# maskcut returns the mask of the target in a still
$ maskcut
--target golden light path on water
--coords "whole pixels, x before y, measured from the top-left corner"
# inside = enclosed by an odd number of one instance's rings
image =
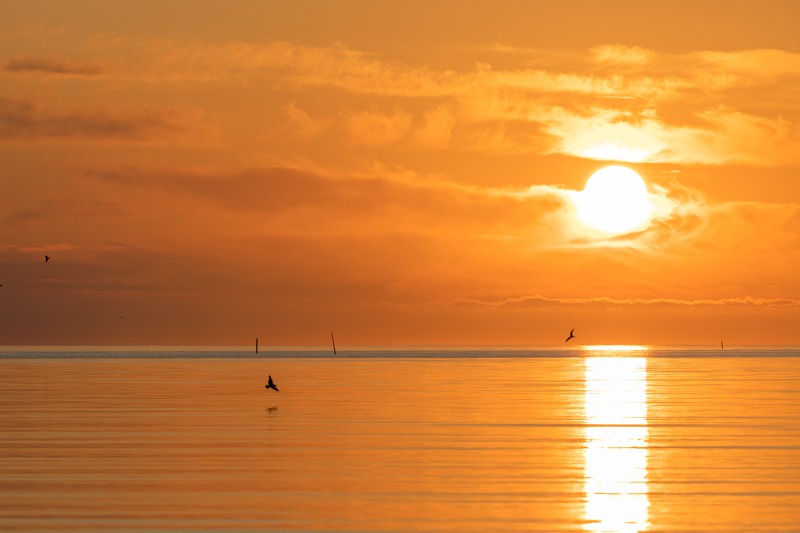
[[[585,504],[585,530],[593,532],[610,532],[623,533],[645,531],[649,525],[647,395],[647,361],[645,357],[637,357],[630,352],[646,351],[646,347],[591,347],[593,352],[615,353],[626,352],[616,356],[611,355],[589,356],[585,359],[585,470],[584,474]]]

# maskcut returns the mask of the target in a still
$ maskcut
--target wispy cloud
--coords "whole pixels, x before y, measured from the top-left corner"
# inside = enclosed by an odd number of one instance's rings
[[[103,72],[100,66],[94,63],[80,62],[58,58],[28,57],[9,59],[5,65],[5,70],[14,73],[55,75],[80,76],[97,76]]]
[[[548,297],[540,295],[510,297],[499,300],[461,299],[454,301],[453,305],[471,305],[496,307],[511,306],[545,306],[562,305],[567,306],[576,305],[621,306],[666,306],[689,307],[742,307],[800,307],[800,299],[788,298],[763,298],[750,296],[710,299],[643,298],[617,298],[605,296],[583,297]]]
[[[777,80],[800,77],[800,54],[783,50],[769,49],[752,49],[727,52],[719,51],[699,51],[688,54],[688,58],[695,58],[702,62],[706,68],[710,68],[717,72],[736,75],[741,80],[749,81],[748,85],[760,83],[770,83]]]
[[[606,65],[610,64],[615,66],[626,65],[644,65],[651,62],[656,56],[655,51],[637,46],[616,45],[603,45],[595,47],[589,50],[595,63]]]
[[[344,121],[349,142],[353,144],[381,147],[396,143],[408,134],[411,126],[411,116],[403,111],[397,110],[389,114],[371,111],[355,112],[347,114]]]
[[[167,137],[171,139],[186,131],[186,115],[174,110],[154,109],[131,112],[115,111],[102,107],[96,107],[72,110],[59,110],[22,100],[0,98],[0,141],[28,141],[42,139],[65,139],[74,138],[104,140],[117,140],[141,142],[156,142]]]
[[[48,244],[18,244],[0,245],[0,253],[41,253],[59,251],[68,251],[75,250],[78,246],[68,243],[52,243]]]
[[[294,102],[290,102],[285,108],[285,112],[289,122],[289,129],[297,138],[307,140],[315,137],[323,131],[327,126],[323,121],[317,120],[310,116],[309,113],[302,109]]]
[[[537,186],[524,189],[479,188],[440,180],[409,179],[405,176],[379,171],[368,176],[324,175],[293,168],[274,167],[252,169],[236,172],[138,168],[92,171],[91,175],[126,197],[127,193],[120,189],[169,192],[171,210],[201,201],[208,207],[228,212],[235,216],[256,216],[261,222],[252,228],[262,233],[273,227],[284,235],[365,235],[395,233],[431,234],[443,239],[471,239],[504,240],[524,232],[525,237],[542,246],[555,244],[565,237],[559,221],[567,218],[570,200],[566,191],[555,187]],[[476,218],[474,213],[481,213],[483,218]]]
[[[366,174],[328,174],[287,167],[256,168],[238,171],[130,167],[92,170],[89,174],[114,191],[120,202],[129,201],[130,191],[138,191],[153,204],[162,196],[169,198],[171,212],[199,209],[213,217],[225,215],[241,220],[217,228],[229,227],[237,233],[278,233],[284,236],[342,237],[389,234],[416,234],[452,243],[481,242],[484,249],[505,249],[504,253],[527,253],[532,250],[546,251],[614,248],[636,250],[641,254],[661,254],[677,243],[690,242],[703,232],[708,222],[707,205],[692,191],[674,184],[672,188],[651,186],[650,199],[654,206],[653,219],[647,227],[635,233],[613,237],[582,225],[576,217],[575,191],[554,185],[536,185],[518,188],[480,187],[442,178],[380,168]],[[510,252],[513,243],[518,243],[519,251]],[[241,222],[242,217],[249,217],[246,224]]]
[[[435,108],[427,110],[423,113],[423,122],[421,126],[417,128],[414,134],[416,143],[424,147],[439,148],[445,148],[451,145],[453,138],[454,130],[456,123],[456,117],[453,110],[450,106],[441,105]]]
[[[675,54],[616,44],[601,45],[554,60],[544,51],[519,51],[527,59],[517,65],[506,60],[498,67],[490,62],[499,53],[515,56],[513,47],[491,47],[480,51],[472,67],[440,68],[387,59],[339,43],[316,47],[284,41],[216,43],[103,35],[90,39],[86,46],[100,57],[115,57],[114,68],[96,77],[96,83],[149,84],[172,87],[225,84],[230,90],[253,85],[269,92],[291,94],[292,102],[283,107],[298,138],[312,140],[323,130],[336,128],[341,142],[374,147],[394,145],[402,139],[404,147],[431,149],[443,147],[504,153],[561,153],[584,158],[620,161],[717,165],[730,163],[765,166],[800,163],[800,130],[796,119],[800,110],[794,88],[800,78],[800,54],[781,50],[703,51]],[[7,123],[19,125],[20,135],[77,135],[98,138],[104,134],[118,138],[141,139],[156,129],[174,126],[176,121],[154,112],[148,128],[138,115],[95,111],[46,113],[6,102],[1,109]],[[48,58],[14,58],[5,63],[6,78],[25,72],[91,76],[101,72],[95,64]],[[313,119],[304,102],[304,89],[329,90],[334,105],[315,109]],[[369,109],[357,108],[346,95],[371,96]],[[769,98],[752,99],[753,89]]]
[[[48,200],[39,205],[24,207],[15,210],[7,216],[6,221],[10,224],[20,223],[35,220],[58,218],[103,217],[121,215],[122,211],[119,204],[99,201],[81,200]]]
[[[553,151],[592,159],[640,162],[720,165],[725,164],[743,164],[764,166],[799,163],[800,135],[795,125],[785,116],[762,117],[721,107],[701,111],[695,115],[696,125],[669,125],[653,109],[637,114],[621,111],[598,108],[587,114],[577,114],[564,110],[551,114],[546,130],[560,140]]]

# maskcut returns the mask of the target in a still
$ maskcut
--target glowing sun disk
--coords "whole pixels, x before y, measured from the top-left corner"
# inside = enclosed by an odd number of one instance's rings
[[[579,220],[589,227],[610,234],[619,234],[641,229],[649,221],[653,211],[653,205],[649,198],[646,184],[636,172],[623,166],[610,166],[599,170],[590,177],[582,191],[576,195],[575,201]]]

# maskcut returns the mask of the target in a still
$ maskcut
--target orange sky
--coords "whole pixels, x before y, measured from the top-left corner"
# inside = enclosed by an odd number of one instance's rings
[[[333,330],[340,345],[559,344],[573,326],[580,344],[799,344],[800,338],[800,43],[797,38],[800,5],[795,2],[504,2],[491,6],[484,2],[204,2],[4,1],[0,14],[0,344],[250,344],[257,335],[264,345],[326,345]],[[622,163],[643,176],[656,209],[647,226],[631,234],[603,235],[580,224],[572,200],[595,170]]]

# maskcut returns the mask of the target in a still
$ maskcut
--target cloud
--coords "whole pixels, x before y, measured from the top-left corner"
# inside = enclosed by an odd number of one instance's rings
[[[197,202],[237,217],[247,216],[254,218],[248,225],[258,232],[276,231],[283,235],[367,235],[393,233],[430,234],[458,240],[482,239],[501,240],[511,237],[538,240],[541,246],[562,238],[563,232],[555,228],[569,201],[566,191],[555,187],[535,186],[528,189],[501,189],[470,187],[447,181],[414,179],[380,171],[368,176],[328,176],[288,167],[270,167],[231,172],[206,172],[165,169],[125,169],[92,171],[90,175],[116,190],[121,198],[130,196],[125,190],[142,190],[153,202],[157,201],[153,191],[164,191],[169,199],[171,210],[200,209]]]
[[[654,51],[638,46],[617,45],[603,45],[592,48],[589,51],[594,62],[602,64],[610,64],[615,66],[626,65],[643,65],[649,63],[654,59],[655,55]]]
[[[433,148],[446,148],[452,143],[454,130],[457,120],[452,107],[442,105],[424,112],[422,125],[415,130],[414,134],[415,142],[420,145]]]
[[[20,223],[34,220],[58,218],[98,217],[115,216],[123,214],[119,204],[100,201],[80,200],[50,200],[39,205],[17,209],[7,216],[6,220],[9,224]]]
[[[308,46],[285,41],[212,43],[171,39],[131,38],[104,35],[92,39],[92,47],[118,50],[118,56],[127,57],[125,68],[118,71],[136,73],[127,80],[149,83],[184,82],[230,82],[272,80],[291,87],[337,87],[362,94],[385,94],[398,96],[428,96],[445,94],[443,84],[451,75],[426,68],[382,61],[363,51],[352,49],[340,43],[333,43],[328,46]]]
[[[52,244],[31,245],[33,244],[15,245],[0,245],[0,253],[41,253],[59,251],[69,251],[77,249],[77,245],[66,243],[50,243]]]
[[[6,62],[5,70],[13,73],[58,75],[79,76],[96,76],[102,74],[102,70],[98,65],[91,63],[85,63],[68,60],[53,58],[24,57],[20,58],[11,59]]]
[[[637,115],[629,112],[601,109],[582,115],[560,109],[553,112],[545,127],[546,131],[560,140],[553,151],[591,159],[631,162],[651,161],[668,148],[668,143],[662,126],[652,112],[647,112]]]
[[[717,71],[735,75],[741,79],[749,80],[750,84],[757,83],[763,83],[786,78],[800,78],[800,54],[777,49],[752,49],[728,52],[716,51],[700,51],[689,54],[689,58],[695,58],[702,62],[704,67]]]
[[[614,161],[716,165],[741,164],[764,166],[800,163],[800,129],[784,116],[769,117],[757,116],[722,107],[716,107],[696,114],[697,125],[674,126],[667,123],[652,110],[636,113],[599,108],[584,114],[578,114],[565,110],[554,111],[546,122],[545,130],[559,140],[552,151],[590,159]]]
[[[768,117],[758,116],[720,107],[699,113],[697,117],[707,125],[703,128],[677,128],[665,131],[665,137],[669,142],[669,148],[654,158],[654,161],[662,161],[709,164],[723,164],[732,163],[769,166],[774,165],[800,163],[800,130],[787,118],[782,116]]]
[[[367,52],[350,48],[340,42],[326,46],[309,46],[285,41],[209,43],[161,39],[130,39],[105,37],[94,39],[93,46],[118,49],[120,54],[129,56],[126,71],[137,73],[130,81],[151,82],[222,82],[267,79],[297,87],[333,87],[357,94],[369,94],[403,98],[467,98],[481,92],[501,90],[530,95],[582,94],[604,96],[654,96],[667,94],[691,82],[673,77],[661,78],[637,75],[625,76],[561,70],[545,61],[546,67],[494,68],[491,64],[479,61],[470,69],[441,69],[381,59]],[[627,57],[644,54],[642,50],[628,49]],[[570,62],[579,65],[584,58],[572,55]],[[618,56],[622,54],[621,49],[612,47]]]
[[[535,185],[525,188],[500,188],[463,185],[451,180],[377,167],[368,174],[327,174],[289,167],[267,167],[233,171],[154,168],[127,168],[93,170],[89,174],[115,191],[119,202],[130,201],[130,191],[138,191],[153,205],[168,199],[170,212],[199,211],[212,218],[224,213],[233,219],[226,226],[257,232],[299,236],[368,235],[392,233],[423,234],[455,243],[479,240],[494,244],[519,242],[523,250],[565,250],[623,248],[649,254],[663,254],[677,243],[692,242],[708,225],[708,206],[697,192],[674,183],[650,186],[649,198],[654,207],[653,218],[646,228],[635,233],[611,236],[584,226],[577,220],[574,196],[580,192],[555,186]],[[245,225],[241,217],[249,217]]]
[[[565,297],[548,297],[540,295],[510,297],[499,300],[463,299],[455,300],[454,305],[471,305],[496,307],[511,306],[595,305],[604,306],[662,306],[697,307],[800,307],[800,299],[786,298],[762,298],[749,296],[711,299],[646,298],[618,298],[603,296],[569,298]]]
[[[408,134],[411,127],[411,115],[400,110],[397,110],[390,114],[371,111],[351,112],[344,117],[344,125],[348,140],[352,144],[377,147],[384,147],[396,143]]]
[[[699,51],[674,55],[622,44],[602,44],[581,52],[557,53],[500,46],[484,48],[470,67],[442,68],[385,59],[340,43],[314,47],[286,41],[254,42],[236,41],[217,43],[104,35],[92,38],[86,45],[100,56],[114,55],[116,67],[95,83],[156,84],[167,86],[226,84],[230,87],[254,86],[293,97],[284,110],[295,136],[308,141],[333,124],[341,123],[343,142],[358,146],[415,148],[436,149],[443,147],[501,153],[560,153],[585,158],[614,161],[717,165],[730,163],[765,166],[800,163],[799,107],[794,88],[800,78],[800,54],[781,50]],[[98,110],[49,112],[6,101],[0,110],[0,136],[9,138],[12,123],[20,128],[18,136],[41,137],[77,136],[140,140],[176,125],[175,118],[153,110],[141,116]],[[61,59],[21,57],[7,61],[5,72],[89,76],[101,73],[96,65]],[[304,90],[327,90],[333,104],[310,115],[304,103]],[[373,96],[370,109],[340,110],[348,95]],[[501,67],[489,61],[502,53]]]
[[[307,140],[314,138],[328,126],[321,121],[312,118],[306,111],[299,108],[295,102],[291,102],[284,108],[289,121],[289,130],[300,139]]]
[[[151,110],[126,113],[99,107],[75,110],[58,110],[22,100],[14,100],[0,97],[0,141],[30,141],[42,139],[67,139],[71,138],[144,142],[158,141],[185,131],[185,115],[173,110]]]

